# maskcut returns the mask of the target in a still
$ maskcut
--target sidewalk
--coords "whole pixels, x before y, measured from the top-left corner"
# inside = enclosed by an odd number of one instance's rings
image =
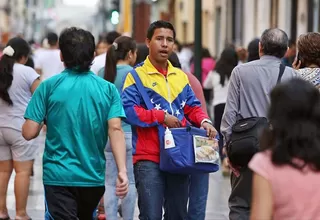
[[[222,176],[221,171],[210,175],[210,185],[208,198],[207,205],[206,216],[206,220],[228,220],[228,205],[227,203],[230,192],[230,183],[229,179]],[[28,208],[27,206],[28,213],[33,220],[44,220],[45,207],[42,180],[42,157],[44,145],[44,135],[42,134],[37,141],[40,145],[37,157],[35,161],[34,170],[34,177],[32,177],[30,187],[30,191],[28,201]],[[14,173],[10,180],[8,189],[8,193],[7,202],[10,215],[11,218],[14,218],[15,211],[14,186]],[[139,213],[137,205],[136,207],[135,216],[135,220],[138,220],[138,215]]]

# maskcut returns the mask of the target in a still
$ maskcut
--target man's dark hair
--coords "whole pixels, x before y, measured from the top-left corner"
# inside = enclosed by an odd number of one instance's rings
[[[61,34],[59,40],[59,45],[66,68],[74,69],[78,72],[84,72],[89,71],[91,65],[94,58],[95,46],[95,41],[93,35],[88,31],[74,27],[72,27],[64,30]]]
[[[150,24],[150,25],[147,32],[147,39],[151,40],[153,36],[156,29],[162,28],[169,29],[173,31],[173,36],[174,40],[176,37],[176,33],[174,28],[172,24],[166,21],[158,20],[160,21],[156,21]]]
[[[288,44],[289,47],[291,48],[295,46],[296,46],[296,40],[292,39],[289,39]]]
[[[55,46],[57,44],[58,40],[58,35],[55,33],[51,32],[47,34],[48,44],[51,46]]]
[[[119,33],[115,31],[113,31],[109,32],[106,36],[104,40],[103,38],[102,41],[104,41],[108,43],[109,45],[113,44],[113,43],[115,40],[116,39],[122,35],[120,34]]]
[[[149,54],[149,49],[145,43],[139,43],[141,44],[137,44],[137,56],[135,64],[136,65],[143,62],[147,57]]]
[[[173,67],[175,67],[181,69],[181,64],[177,55],[175,52],[172,52],[168,59],[171,63]]]
[[[175,40],[175,44],[177,45],[178,51],[179,53],[182,49],[182,46],[180,42],[176,39]]]
[[[259,52],[259,45],[260,39],[256,38],[257,39],[253,39],[248,45],[248,57],[247,61],[249,62],[251,61],[258,60],[260,59]]]
[[[265,30],[262,35],[260,41],[262,49],[264,55],[269,55],[281,58],[285,55],[288,47],[288,37],[286,33],[282,30],[277,28],[272,28]]]

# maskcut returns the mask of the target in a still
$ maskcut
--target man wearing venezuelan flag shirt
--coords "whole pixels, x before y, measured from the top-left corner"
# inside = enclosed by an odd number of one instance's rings
[[[182,220],[187,219],[188,185],[189,175],[183,175],[173,174],[161,171],[159,167],[160,156],[160,146],[157,126],[162,125],[171,128],[185,127],[187,123],[187,120],[198,127],[202,127],[207,130],[208,136],[212,138],[216,135],[216,131],[213,126],[207,114],[202,111],[200,102],[196,99],[195,95],[190,86],[187,75],[179,69],[172,66],[168,59],[173,49],[175,37],[175,32],[174,27],[170,23],[163,21],[156,21],[150,25],[147,34],[146,43],[149,49],[149,55],[145,61],[137,66],[135,70],[138,74],[149,97],[155,109],[149,110],[146,109],[141,96],[130,73],[125,77],[122,94],[122,99],[128,122],[132,125],[133,141],[133,157],[136,186],[138,193],[139,219],[144,220],[150,219],[155,220],[162,220],[162,207],[165,210],[164,219],[169,220]]]

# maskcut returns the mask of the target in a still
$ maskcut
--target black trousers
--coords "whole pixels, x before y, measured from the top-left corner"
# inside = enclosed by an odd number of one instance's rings
[[[52,186],[44,185],[46,205],[45,220],[92,220],[94,212],[100,200],[103,195],[105,190],[105,186],[97,187],[72,187],[56,186]]]
[[[250,216],[251,201],[252,189],[252,171],[248,168],[242,168],[240,171],[240,176],[236,177],[232,172],[231,177],[231,194],[229,198],[229,210],[230,208],[229,219],[232,220],[249,220]]]
[[[225,107],[225,103],[221,104],[219,104],[214,106],[214,126],[218,132],[220,137],[219,142],[219,151],[221,158],[221,160],[223,160],[225,156],[222,154],[223,144],[223,137],[220,131],[222,117],[224,112]]]

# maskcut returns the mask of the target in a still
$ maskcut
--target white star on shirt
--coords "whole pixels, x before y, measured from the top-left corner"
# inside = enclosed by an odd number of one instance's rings
[[[186,103],[186,100],[185,100],[183,101],[182,101],[181,105],[180,103],[181,109],[185,107]]]
[[[156,110],[160,110],[161,108],[161,104],[156,104],[155,108]]]
[[[165,111],[163,112],[168,113],[168,110],[166,109],[163,110]]]
[[[153,98],[150,100],[153,105],[154,103]]]
[[[178,116],[180,115],[180,111],[178,110],[177,109],[175,114]]]

